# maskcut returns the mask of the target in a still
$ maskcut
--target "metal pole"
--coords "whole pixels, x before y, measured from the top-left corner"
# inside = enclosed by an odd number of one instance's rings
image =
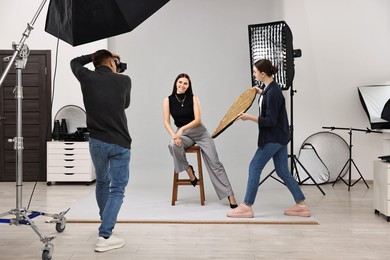
[[[290,143],[290,170],[293,175],[294,165],[294,155],[295,157],[294,150],[294,131],[293,108],[294,110],[293,101],[294,91],[293,87],[293,83],[292,82],[290,89],[290,132],[291,136]]]
[[[14,148],[16,152],[16,209],[20,209],[22,206],[22,197],[23,175],[23,152],[24,146],[23,148],[22,125],[22,101],[23,97],[22,76],[22,68],[17,68],[17,85],[15,89],[15,97],[17,100],[17,123],[16,136],[14,140]]]

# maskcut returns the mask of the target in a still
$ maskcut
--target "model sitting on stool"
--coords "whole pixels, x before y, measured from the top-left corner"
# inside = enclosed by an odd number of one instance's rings
[[[188,163],[184,149],[196,144],[200,146],[203,159],[211,180],[219,199],[228,198],[231,208],[237,207],[237,205],[232,188],[224,168],[222,164],[219,160],[214,142],[207,130],[201,121],[201,115],[199,102],[197,97],[193,95],[191,81],[188,75],[183,73],[178,75],[174,82],[172,94],[164,99],[163,104],[163,109],[164,125],[172,139],[169,144],[169,149],[174,161],[174,168],[175,172],[179,172],[186,171],[190,178],[192,184],[195,188],[197,181],[193,167]],[[170,121],[170,115],[174,119],[174,123],[177,128],[176,132],[172,129]]]

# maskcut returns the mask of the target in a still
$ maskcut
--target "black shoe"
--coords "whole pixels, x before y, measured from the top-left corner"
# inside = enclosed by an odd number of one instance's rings
[[[239,205],[235,204],[232,204],[230,201],[230,196],[227,197],[230,205],[230,208],[234,209],[235,208]]]
[[[190,167],[195,178],[194,180],[190,180],[191,184],[195,187],[197,185],[198,181],[197,177],[195,176],[195,172],[193,168],[193,166],[189,165],[189,167]]]

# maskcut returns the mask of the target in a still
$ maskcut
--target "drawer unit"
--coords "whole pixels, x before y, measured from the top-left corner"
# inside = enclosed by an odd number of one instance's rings
[[[47,183],[50,184],[53,182],[93,182],[96,178],[95,172],[89,151],[89,142],[69,142],[53,141],[51,142],[47,142]]]
[[[374,208],[376,214],[382,213],[386,216],[388,223],[390,220],[390,163],[383,161],[374,161]]]

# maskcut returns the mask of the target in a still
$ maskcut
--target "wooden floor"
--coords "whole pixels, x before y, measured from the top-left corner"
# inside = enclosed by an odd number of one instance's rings
[[[226,260],[285,259],[390,259],[390,224],[383,215],[375,215],[373,207],[373,184],[368,190],[364,184],[359,182],[348,191],[348,187],[341,182],[333,186],[329,185],[321,185],[327,195],[323,196],[315,186],[302,186],[313,214],[320,223],[319,225],[278,225],[234,224],[118,224],[115,229],[116,235],[125,238],[127,242],[124,248],[104,253],[94,253],[94,247],[97,236],[98,224],[81,224],[67,223],[65,231],[61,233],[56,232],[53,224],[45,223],[46,217],[36,217],[34,222],[45,236],[55,234],[53,259],[83,260],[88,259],[149,259],[222,259]],[[43,245],[30,226],[17,226],[0,223],[0,259],[8,260],[15,259],[41,259]],[[44,183],[38,183],[30,209],[52,213],[58,213],[82,196],[94,189],[94,185],[89,186],[69,184],[48,186]],[[15,183],[0,183],[0,211],[5,212],[16,206]],[[27,207],[30,194],[34,183],[23,183],[23,206]]]

